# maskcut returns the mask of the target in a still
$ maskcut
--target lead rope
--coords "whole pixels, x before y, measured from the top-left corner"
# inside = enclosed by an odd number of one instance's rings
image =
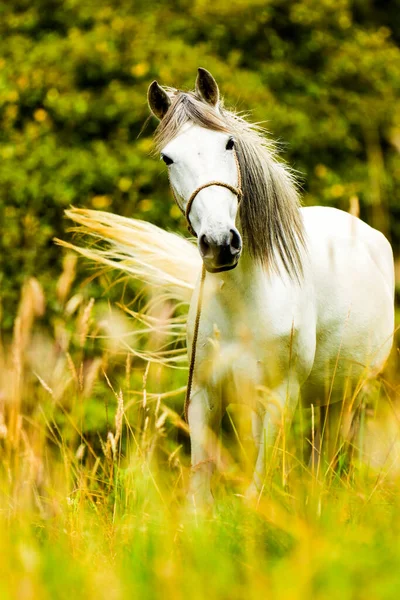
[[[190,403],[193,378],[195,365],[197,345],[198,336],[201,314],[203,295],[205,278],[206,276],[206,269],[203,263],[199,291],[193,337],[192,348],[189,369],[188,380],[185,398],[184,411],[185,420],[188,424],[188,411]]]
[[[199,293],[197,305],[191,354],[189,368],[188,380],[185,398],[184,411],[185,420],[188,424],[188,412],[191,399],[191,393],[195,366],[198,336],[201,314],[205,279],[206,275],[206,270],[203,262],[201,275]],[[191,234],[197,237],[196,233],[192,227],[189,216],[190,210],[194,200],[199,192],[204,189],[211,186],[217,186],[224,187],[228,189],[237,196],[239,206],[243,195],[242,189],[242,183],[240,167],[236,151],[233,149],[235,162],[237,167],[237,173],[238,185],[235,187],[223,182],[213,181],[209,182],[198,187],[191,195],[187,204],[186,211],[183,210],[177,199],[173,186],[171,185],[173,196],[176,203],[186,218],[188,225],[188,229]]]

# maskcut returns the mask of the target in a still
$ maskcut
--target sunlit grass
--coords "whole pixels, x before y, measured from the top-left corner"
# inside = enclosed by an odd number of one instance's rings
[[[350,462],[343,459],[336,468],[315,468],[302,458],[303,445],[312,443],[310,436],[300,440],[301,418],[310,418],[300,413],[285,446],[285,461],[278,450],[262,495],[252,503],[244,498],[255,457],[247,409],[232,407],[225,418],[221,441],[221,457],[213,484],[215,504],[210,512],[198,512],[186,499],[190,470],[188,433],[182,415],[185,372],[147,363],[119,345],[118,339],[126,340],[132,323],[121,313],[101,309],[81,296],[71,296],[74,267],[72,258],[68,260],[58,286],[60,310],[52,332],[43,332],[36,321],[44,311],[44,299],[39,285],[33,280],[25,286],[12,340],[4,341],[0,357],[0,598],[34,599],[39,598],[192,598],[196,599],[289,598],[397,598],[400,581],[399,429],[395,359],[384,375],[384,381],[372,386],[369,401],[363,409]]]

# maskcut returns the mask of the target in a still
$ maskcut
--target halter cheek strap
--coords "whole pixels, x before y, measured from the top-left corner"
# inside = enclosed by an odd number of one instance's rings
[[[175,192],[171,184],[171,187],[174,197],[176,203],[181,211],[184,215],[187,221],[189,231],[193,236],[197,237],[197,235],[193,228],[191,224],[190,217],[190,213],[193,203],[199,192],[208,187],[215,186],[223,187],[227,189],[237,196],[238,202],[240,204],[243,194],[241,187],[241,173],[237,155],[235,150],[233,150],[234,156],[235,161],[237,169],[237,175],[238,183],[237,187],[231,185],[227,183],[216,181],[211,181],[200,186],[193,191],[187,203],[186,210],[183,210],[181,206],[177,200]]]

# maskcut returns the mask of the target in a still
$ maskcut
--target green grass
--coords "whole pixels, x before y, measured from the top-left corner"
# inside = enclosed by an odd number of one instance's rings
[[[264,598],[398,598],[400,545],[398,512],[399,504],[396,492],[381,489],[370,498],[366,487],[345,489],[339,486],[316,498],[308,498],[307,504],[292,497],[276,498],[261,502],[257,509],[247,507],[239,498],[227,497],[217,502],[216,515],[207,517],[189,514],[170,496],[171,504],[166,508],[151,484],[144,476],[138,482],[141,494],[129,507],[122,506],[115,517],[104,499],[98,504],[78,493],[72,502],[59,496],[56,513],[42,518],[30,510],[2,519],[0,587],[1,598],[122,598],[126,597],[153,598]]]

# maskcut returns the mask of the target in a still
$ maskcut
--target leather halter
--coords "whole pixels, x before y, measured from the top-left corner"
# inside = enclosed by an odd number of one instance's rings
[[[237,169],[237,175],[238,183],[237,187],[231,185],[227,183],[213,180],[200,186],[194,190],[190,196],[185,211],[181,206],[176,197],[175,190],[171,184],[171,187],[176,204],[184,215],[187,221],[189,231],[194,237],[198,237],[192,226],[189,215],[194,201],[201,190],[213,186],[223,187],[227,189],[237,196],[238,202],[240,204],[243,194],[241,187],[241,175],[240,166],[235,149],[233,149],[234,157]]]
[[[203,262],[200,282],[199,295],[198,297],[193,335],[192,348],[189,364],[188,382],[185,396],[184,413],[186,421],[189,424],[188,414],[191,398],[191,394],[195,367],[198,336],[202,307],[205,278],[206,278],[206,270]],[[186,210],[183,209],[177,200],[173,186],[171,187],[175,201],[181,211],[187,220],[189,232],[196,237],[198,237],[191,224],[189,214],[193,203],[199,192],[208,187],[215,186],[223,187],[229,190],[237,196],[238,204],[240,204],[243,194],[241,187],[242,183],[240,167],[235,149],[233,148],[234,157],[237,169],[237,178],[238,182],[237,187],[231,185],[227,183],[216,181],[211,181],[200,186],[192,192],[187,203]]]

